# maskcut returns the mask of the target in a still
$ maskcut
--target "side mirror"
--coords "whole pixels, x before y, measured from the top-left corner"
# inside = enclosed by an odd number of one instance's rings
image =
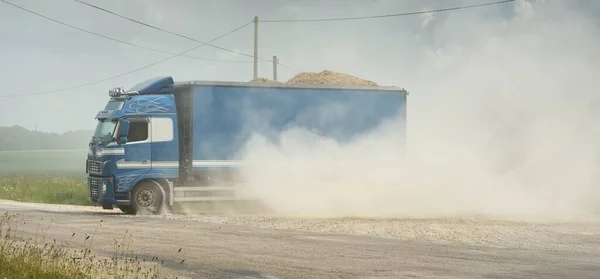
[[[118,143],[118,144],[122,145],[127,143],[127,136],[120,136],[117,141]]]
[[[118,133],[117,140],[119,144],[124,144],[127,142],[130,124],[131,123],[127,120],[124,119],[120,121],[120,127]]]

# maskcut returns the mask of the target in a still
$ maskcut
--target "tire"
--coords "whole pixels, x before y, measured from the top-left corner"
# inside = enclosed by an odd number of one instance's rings
[[[152,181],[144,181],[137,184],[133,192],[132,199],[132,208],[135,214],[145,214],[156,215],[160,213],[162,209],[163,198],[161,190],[159,185]]]

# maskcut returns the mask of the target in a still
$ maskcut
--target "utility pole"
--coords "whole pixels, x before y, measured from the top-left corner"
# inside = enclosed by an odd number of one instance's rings
[[[257,79],[258,77],[258,19],[259,21],[258,16],[255,16],[254,21],[254,66],[253,75],[254,79]]]
[[[277,81],[277,70],[278,60],[277,56],[273,56],[273,80],[276,81]]]

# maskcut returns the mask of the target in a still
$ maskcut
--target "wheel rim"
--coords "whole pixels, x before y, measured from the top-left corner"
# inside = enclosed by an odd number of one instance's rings
[[[138,192],[136,199],[137,204],[143,207],[147,207],[152,205],[153,203],[154,205],[155,197],[153,192],[149,189],[143,189]]]

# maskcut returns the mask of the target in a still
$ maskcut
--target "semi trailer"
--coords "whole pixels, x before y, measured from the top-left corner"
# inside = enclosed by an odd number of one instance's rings
[[[245,145],[253,136],[259,135],[276,142],[281,132],[294,128],[300,128],[341,143],[348,142],[375,129],[385,121],[398,121],[399,127],[405,127],[407,92],[402,88],[378,86],[347,86],[302,84],[195,81],[175,82],[172,77],[158,77],[139,83],[128,90],[118,87],[109,90],[109,99],[103,110],[96,113],[97,126],[90,142],[86,163],[87,185],[90,200],[108,210],[118,207],[123,213],[132,214],[144,212],[155,214],[183,203],[238,201],[246,199],[239,190],[244,180],[239,173],[245,162],[242,155]]]

